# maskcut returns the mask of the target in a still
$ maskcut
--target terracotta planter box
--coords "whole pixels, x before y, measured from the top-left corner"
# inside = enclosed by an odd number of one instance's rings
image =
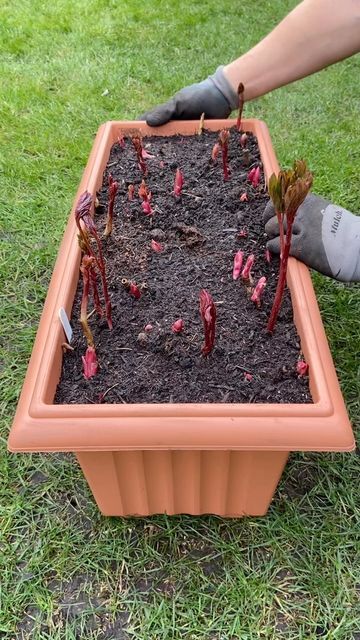
[[[16,452],[74,451],[102,514],[113,516],[186,513],[191,514],[211,513],[226,516],[261,515],[266,513],[290,451],[351,451],[354,447],[354,439],[332,361],[308,270],[294,259],[290,260],[288,278],[297,329],[301,339],[301,348],[310,368],[310,388],[314,404],[123,404],[53,405],[53,399],[61,371],[63,331],[58,318],[58,309],[63,306],[70,316],[78,279],[80,255],[73,211],[59,252],[26,377],[9,439],[9,450]],[[86,189],[94,194],[100,186],[110,149],[120,131],[139,129],[143,135],[195,134],[197,122],[170,123],[159,129],[150,129],[142,122],[107,122],[99,130],[76,197]],[[266,177],[279,170],[266,125],[260,121],[244,120],[243,128],[257,135]],[[208,121],[205,126],[214,131],[234,123],[230,121]]]

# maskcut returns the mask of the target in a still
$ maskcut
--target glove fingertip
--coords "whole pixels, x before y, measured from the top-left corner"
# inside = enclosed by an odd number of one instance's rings
[[[167,113],[151,112],[146,115],[146,122],[149,126],[154,127],[160,126],[167,123],[171,119],[171,115]]]
[[[265,225],[270,219],[276,215],[275,212],[275,210],[273,204],[271,200],[270,199],[266,206],[263,213],[263,219]]]

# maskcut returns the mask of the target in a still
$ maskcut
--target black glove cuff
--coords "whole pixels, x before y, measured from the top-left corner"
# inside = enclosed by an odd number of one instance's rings
[[[231,110],[237,109],[239,104],[239,100],[237,92],[235,92],[231,85],[230,85],[223,72],[224,66],[220,65],[216,70],[214,74],[208,77],[208,78],[224,96],[228,102]]]

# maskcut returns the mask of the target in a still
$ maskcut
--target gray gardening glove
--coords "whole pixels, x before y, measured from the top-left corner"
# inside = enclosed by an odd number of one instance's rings
[[[316,195],[309,194],[297,212],[294,224],[290,254],[319,272],[340,281],[347,282],[360,282],[360,217],[356,216],[348,211]],[[272,202],[267,203],[264,213],[265,231],[270,239],[267,243],[268,250],[276,254],[280,253],[279,227]]]
[[[170,120],[189,120],[198,119],[204,112],[206,118],[227,118],[230,114],[232,110],[238,108],[238,96],[227,80],[223,72],[223,66],[219,66],[215,73],[202,82],[193,84],[186,87],[177,92],[168,102],[157,106],[153,109],[140,116],[140,120],[145,120],[149,126],[157,126],[165,124]]]

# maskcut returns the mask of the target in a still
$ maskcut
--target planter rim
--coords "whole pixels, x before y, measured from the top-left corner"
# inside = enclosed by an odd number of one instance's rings
[[[75,205],[80,194],[86,189],[94,195],[100,184],[109,149],[121,132],[140,131],[142,135],[172,135],[176,133],[196,134],[199,122],[172,122],[160,128],[150,128],[144,122],[130,121],[117,121],[104,123],[99,129],[77,193],[55,266],[23,388],[8,443],[10,451],[74,451],[152,449],[195,449],[351,451],[354,447],[354,439],[327,342],[309,272],[306,266],[292,258],[289,262],[288,279],[294,310],[295,323],[302,340],[302,349],[310,366],[310,382],[314,404],[240,404],[236,403],[180,404],[100,404],[54,405],[48,391],[50,381],[54,379],[54,365],[64,338],[58,315],[59,308],[64,307],[70,315],[73,298],[69,293],[75,276],[77,282],[80,257],[74,214]],[[259,120],[247,119],[242,122],[243,129],[254,133],[258,139],[266,178],[279,169],[266,124]],[[236,120],[209,120],[204,123],[208,129],[216,130],[236,125]]]

